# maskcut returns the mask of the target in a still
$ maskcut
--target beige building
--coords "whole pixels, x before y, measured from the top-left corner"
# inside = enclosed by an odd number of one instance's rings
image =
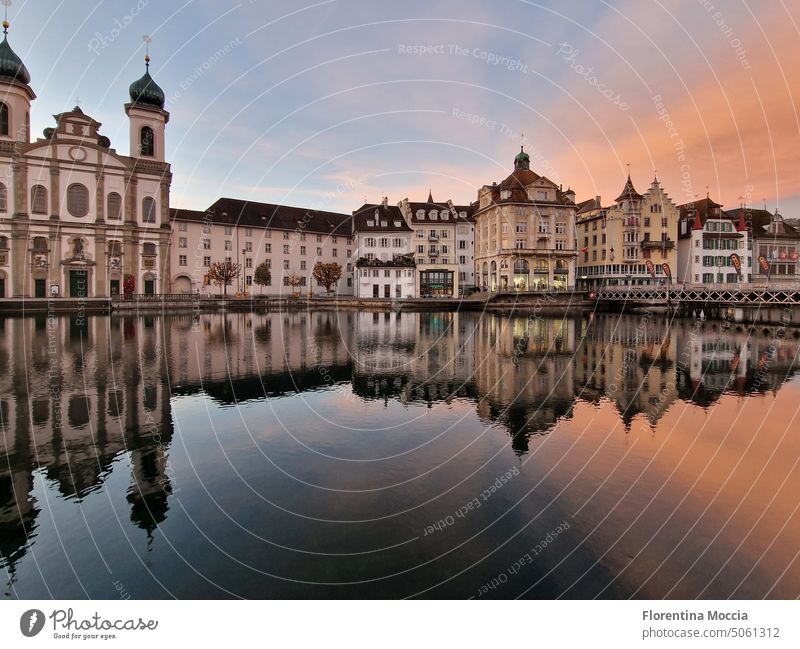
[[[451,199],[442,204],[434,201],[431,193],[426,202],[410,202],[405,198],[399,205],[407,222],[414,232],[411,251],[416,263],[416,277],[415,296],[420,297],[454,297],[474,286],[474,224],[471,218],[475,205],[455,206]]]
[[[607,285],[653,285],[668,281],[664,266],[666,263],[675,281],[677,277],[677,247],[679,211],[655,177],[644,195],[638,194],[629,176],[625,186],[613,205],[605,208],[601,206],[599,196],[579,204],[577,220],[577,234],[579,251],[577,272],[579,288],[592,289]]]
[[[284,295],[299,291],[303,294],[326,294],[325,287],[318,285],[311,275],[316,262],[340,264],[343,275],[334,290],[337,294],[351,295],[353,291],[353,242],[351,234],[351,217],[344,214],[228,198],[220,198],[204,212],[180,209],[171,209],[172,231],[170,243],[171,292],[215,295],[226,289],[208,282],[208,269],[212,263],[228,261],[240,264],[240,274],[227,289],[229,295],[244,292],[255,295]],[[265,286],[254,285],[254,270],[265,261],[270,269],[270,283]],[[292,275],[299,277],[300,285],[296,289],[289,284]]]
[[[164,134],[169,115],[164,109],[164,93],[150,77],[148,56],[146,74],[129,87],[130,102],[123,105],[129,121],[130,155],[121,155],[100,132],[101,125],[78,108],[54,116],[56,125],[44,129],[43,136],[32,141],[30,133],[30,108],[36,96],[30,85],[31,76],[5,37],[0,45],[0,255],[0,297],[104,297],[122,291],[124,277],[129,274],[135,282],[135,292],[162,292],[161,277],[169,275],[168,263],[170,167],[164,160]]]
[[[483,289],[492,291],[565,290],[574,287],[576,253],[574,192],[561,190],[560,186],[530,170],[530,157],[522,150],[514,159],[514,172],[500,184],[485,185],[479,189],[477,207],[474,213],[475,225],[475,272],[476,284]]]

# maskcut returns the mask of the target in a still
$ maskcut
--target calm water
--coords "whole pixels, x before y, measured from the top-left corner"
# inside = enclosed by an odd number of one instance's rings
[[[747,598],[800,596],[800,453],[798,341],[791,337],[779,339],[652,317],[603,316],[548,320],[479,315],[341,312],[160,317],[92,317],[88,321],[36,318],[0,320],[0,579],[4,598],[320,597]]]

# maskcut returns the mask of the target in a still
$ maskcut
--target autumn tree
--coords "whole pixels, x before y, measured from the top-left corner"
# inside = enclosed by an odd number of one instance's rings
[[[241,265],[230,261],[214,262],[208,269],[207,273],[209,280],[220,287],[220,294],[224,286],[225,295],[227,295],[227,286],[232,284],[233,280],[239,276]]]
[[[329,295],[331,292],[331,288],[341,279],[342,273],[342,266],[334,262],[330,263],[317,262],[313,269],[312,275],[319,285],[324,286]]]
[[[267,261],[264,261],[256,267],[253,278],[253,282],[261,287],[261,291],[263,295],[263,287],[271,285],[271,273]]]
[[[289,285],[293,288],[293,295],[296,296],[300,294],[296,289],[302,285],[303,281],[303,277],[293,272],[288,276],[288,281]]]

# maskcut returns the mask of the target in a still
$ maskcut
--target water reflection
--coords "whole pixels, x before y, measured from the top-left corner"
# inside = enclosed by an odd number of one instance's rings
[[[156,529],[170,517],[173,497],[170,457],[176,439],[173,405],[199,396],[222,408],[279,399],[289,395],[345,389],[366,405],[386,409],[390,404],[431,409],[440,404],[469,404],[478,421],[508,435],[511,449],[520,459],[529,452],[531,442],[573,418],[578,403],[598,408],[611,403],[625,431],[641,420],[653,430],[676,403],[708,407],[727,394],[743,396],[777,391],[797,370],[798,343],[793,337],[774,338],[689,322],[670,323],[662,316],[623,317],[603,316],[551,319],[448,313],[295,312],[162,317],[22,318],[0,320],[0,424],[3,429],[0,470],[0,556],[9,581],[8,593],[15,592],[17,567],[36,543],[54,543],[50,528],[44,536],[38,525],[44,506],[37,494],[79,505],[109,484],[112,476],[127,469],[125,498],[131,523],[152,543]],[[34,488],[40,479],[44,490]]]

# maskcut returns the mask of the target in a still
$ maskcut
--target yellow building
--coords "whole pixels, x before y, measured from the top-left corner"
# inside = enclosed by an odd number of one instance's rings
[[[679,214],[677,207],[655,177],[645,195],[638,194],[629,176],[625,185],[613,206],[602,208],[599,196],[579,204],[576,224],[578,252],[577,285],[582,288],[591,289],[606,285],[652,285],[670,282],[664,264],[673,275],[677,268],[677,241]],[[647,264],[652,261],[652,270]]]

